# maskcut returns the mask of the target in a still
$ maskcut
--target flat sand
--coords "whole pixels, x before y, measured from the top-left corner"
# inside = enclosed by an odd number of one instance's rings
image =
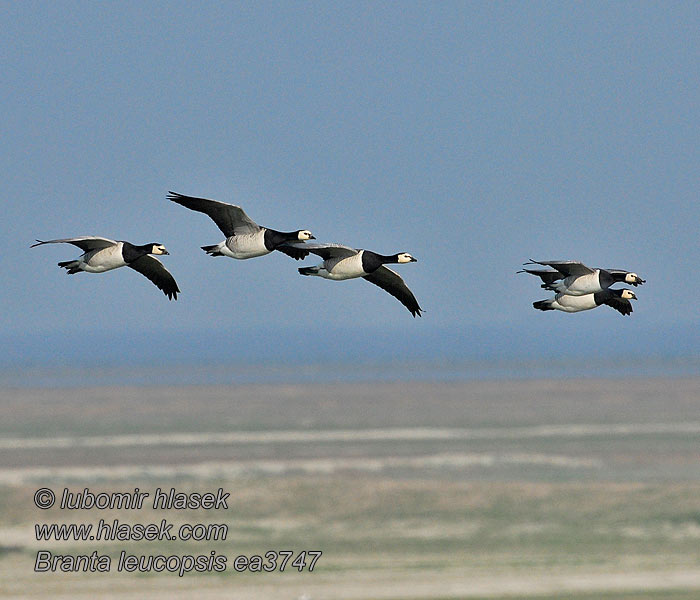
[[[466,382],[155,387],[0,389],[0,596],[18,598],[172,598],[413,599],[547,597],[700,598],[700,378],[600,379]],[[97,553],[111,556],[114,565],[121,550],[137,555],[227,555],[229,565],[235,556],[285,549],[323,551],[314,572],[237,573],[230,565],[223,573],[155,573],[33,572],[36,554],[39,549],[70,555]],[[108,493],[175,488],[184,493],[225,489],[230,495],[227,510],[155,510],[147,503],[143,509],[39,510],[32,501],[39,487]],[[118,541],[37,541],[34,525],[56,523],[158,523],[164,518],[174,524],[226,524],[227,540]]]

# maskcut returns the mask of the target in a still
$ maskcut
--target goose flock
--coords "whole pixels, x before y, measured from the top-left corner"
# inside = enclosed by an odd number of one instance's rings
[[[415,258],[405,252],[389,255],[383,255],[367,250],[352,248],[338,244],[305,244],[309,240],[317,239],[306,229],[283,232],[261,226],[254,222],[241,207],[223,202],[168,192],[167,199],[193,211],[204,213],[213,220],[225,237],[220,243],[200,247],[211,257],[225,256],[240,260],[258,257],[277,251],[297,260],[305,259],[311,252],[323,258],[321,265],[298,268],[300,275],[313,275],[332,280],[342,280],[362,277],[378,286],[396,298],[415,316],[421,316],[422,310],[413,294],[400,276],[385,265],[416,262]],[[127,266],[147,277],[171,300],[176,300],[180,290],[173,276],[155,256],[170,254],[161,243],[152,243],[138,246],[126,241],[118,241],[96,236],[80,236],[80,237],[38,241],[30,247],[58,243],[69,243],[84,251],[78,259],[57,263],[70,274],[82,272],[100,273]]]
[[[637,286],[646,282],[635,273],[618,269],[609,269],[591,268],[578,261],[535,261],[531,259],[523,265],[537,265],[551,267],[547,269],[522,269],[517,273],[527,273],[538,277],[543,281],[541,288],[556,292],[553,298],[533,302],[533,308],[544,311],[557,310],[573,313],[593,309],[604,304],[625,315],[631,314],[633,310],[630,300],[637,298],[634,292],[626,288],[616,289],[609,286],[622,282]]]
[[[224,256],[240,260],[259,257],[276,251],[300,261],[312,253],[323,260],[320,264],[298,268],[299,275],[314,276],[335,281],[362,278],[379,287],[400,301],[414,317],[421,315],[423,309],[400,275],[386,265],[417,262],[411,254],[404,252],[386,255],[365,249],[357,249],[337,243],[306,243],[317,238],[307,229],[280,231],[259,225],[252,220],[240,206],[214,200],[184,195],[170,191],[167,199],[190,210],[202,213],[211,218],[226,238],[220,243],[200,246],[210,257]],[[548,269],[527,268],[517,271],[541,278],[541,288],[555,292],[555,297],[534,302],[533,308],[543,311],[557,310],[570,313],[580,312],[606,305],[627,316],[633,312],[631,301],[638,299],[633,290],[612,288],[615,283],[625,283],[636,287],[646,282],[635,273],[619,269],[590,268],[578,261],[531,261],[522,264],[544,266]],[[144,275],[171,300],[176,300],[180,290],[173,276],[155,256],[169,254],[162,243],[140,245],[94,236],[37,241],[30,247],[67,242],[81,249],[84,253],[76,259],[57,263],[70,275],[81,272],[100,273],[126,266]]]

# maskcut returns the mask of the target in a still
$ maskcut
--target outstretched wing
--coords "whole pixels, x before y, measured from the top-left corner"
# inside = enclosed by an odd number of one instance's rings
[[[357,254],[359,250],[339,244],[327,243],[329,244],[320,244],[297,242],[291,242],[289,243],[283,244],[283,246],[298,249],[318,255],[325,260],[331,258],[346,258]],[[278,247],[277,250],[282,249]]]
[[[545,266],[549,266],[558,271],[565,277],[574,276],[579,276],[591,274],[595,271],[582,263],[577,261],[535,261],[531,259],[530,262],[523,264],[537,264]]]
[[[410,311],[413,316],[421,316],[421,309],[414,295],[406,285],[402,278],[395,272],[382,264],[377,270],[370,274],[363,277],[366,280],[378,286],[396,298]]]
[[[297,260],[300,260],[306,258],[310,252],[305,248],[305,244],[300,241],[292,244],[288,243],[281,244],[274,249],[279,251]]]
[[[46,241],[36,240],[38,242],[29,247],[34,247],[45,244],[64,243],[69,243],[79,248],[85,252],[92,250],[105,248],[116,245],[116,241],[106,238],[95,236],[80,236],[80,237],[50,240]]]
[[[545,285],[550,285],[556,281],[563,279],[564,275],[556,270],[545,270],[528,269],[524,269],[516,272],[516,273],[520,273],[524,272],[540,277]]]
[[[128,266],[142,274],[163,291],[169,300],[177,300],[177,295],[180,291],[175,280],[171,274],[159,260],[149,255],[145,255],[128,264]]]
[[[604,300],[603,304],[607,305],[621,313],[623,315],[628,315],[633,312],[633,308],[631,303],[628,299],[624,299],[617,296],[612,296],[609,298]]]
[[[262,228],[247,216],[244,210],[238,206],[218,201],[182,195],[171,191],[166,195],[168,199],[189,209],[206,214],[213,220],[226,237],[250,233],[256,233]]]

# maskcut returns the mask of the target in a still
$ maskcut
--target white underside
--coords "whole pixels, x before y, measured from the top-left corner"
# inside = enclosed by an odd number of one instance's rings
[[[318,266],[319,270],[315,275],[332,280],[343,280],[362,277],[367,274],[362,267],[362,252],[346,258],[338,259],[328,259]]]
[[[260,231],[253,234],[236,235],[228,238],[219,244],[219,251],[224,255],[233,258],[242,260],[262,256],[270,253],[264,243],[264,237],[265,229],[261,229]]]
[[[564,293],[575,296],[580,296],[597,292],[602,291],[599,279],[600,271],[595,269],[594,273],[580,276],[571,276],[564,279],[553,284],[554,290],[560,293]]]
[[[593,294],[589,294],[576,296],[567,294],[557,294],[551,306],[556,309],[566,312],[578,312],[592,309],[597,307]]]
[[[122,256],[122,249],[123,243],[119,242],[117,245],[95,251],[91,251],[84,254],[78,259],[78,267],[82,270],[89,273],[100,273],[115,269],[127,265]]]

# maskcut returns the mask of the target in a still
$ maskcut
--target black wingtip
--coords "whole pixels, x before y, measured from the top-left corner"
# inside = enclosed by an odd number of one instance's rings
[[[163,293],[167,296],[169,301],[178,300],[177,295],[182,292],[176,284],[173,290],[173,288],[166,289],[162,289]]]
[[[35,240],[37,243],[31,245],[30,248],[32,248],[45,243],[44,241],[37,239]]]
[[[169,190],[165,198],[171,201],[176,202],[184,197],[183,195]]]

